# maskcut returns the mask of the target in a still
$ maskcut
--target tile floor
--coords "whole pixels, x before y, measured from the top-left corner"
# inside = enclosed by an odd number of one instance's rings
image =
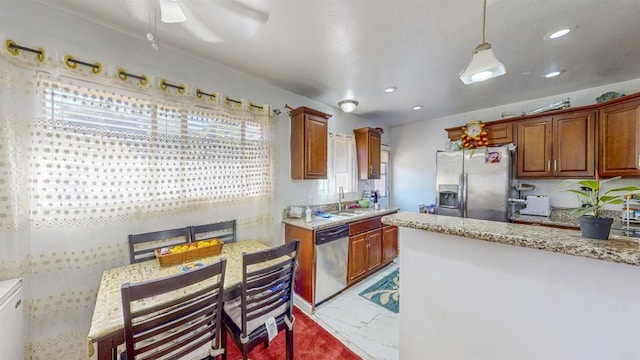
[[[342,293],[318,306],[312,318],[349,347],[354,352],[366,360],[395,360],[399,359],[399,319],[398,315],[360,296],[359,293],[400,266],[396,263],[391,263],[364,281],[346,290]]]

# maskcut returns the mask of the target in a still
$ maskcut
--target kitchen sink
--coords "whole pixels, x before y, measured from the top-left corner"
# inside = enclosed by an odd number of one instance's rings
[[[350,212],[343,212],[345,211],[334,214],[335,215],[339,216],[348,217],[356,216],[357,214]]]

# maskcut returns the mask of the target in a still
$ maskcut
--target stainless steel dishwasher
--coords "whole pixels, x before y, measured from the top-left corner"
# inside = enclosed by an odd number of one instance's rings
[[[315,303],[316,305],[344,289],[347,283],[348,246],[349,238],[349,225],[342,225],[335,227],[323,230],[316,231],[315,240],[316,266],[316,280]]]

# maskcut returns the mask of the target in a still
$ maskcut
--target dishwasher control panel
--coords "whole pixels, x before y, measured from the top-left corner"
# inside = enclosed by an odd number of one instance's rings
[[[315,240],[315,245],[321,245],[334,240],[345,237],[349,237],[349,225],[343,225],[327,229],[316,231]]]

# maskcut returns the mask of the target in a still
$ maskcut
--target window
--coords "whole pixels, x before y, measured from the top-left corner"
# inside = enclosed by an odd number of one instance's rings
[[[329,195],[337,194],[341,185],[344,192],[357,192],[357,165],[355,145],[355,140],[353,136],[347,135],[329,133],[328,148],[327,180],[319,182],[319,192]]]
[[[389,184],[388,182],[389,176],[388,178],[389,164],[390,152],[387,150],[381,150],[380,163],[381,161],[380,175],[380,179],[374,180],[374,189],[379,191],[379,197],[387,197],[388,195]]]
[[[33,181],[34,199],[33,213],[36,220],[45,221],[53,217],[69,214],[92,221],[106,217],[117,217],[136,214],[164,213],[186,208],[192,208],[227,202],[236,202],[269,195],[272,191],[272,151],[269,139],[270,119],[237,114],[238,110],[200,108],[190,104],[162,103],[144,95],[99,89],[92,83],[63,83],[39,80],[42,116],[34,126],[33,153],[36,169]]]

